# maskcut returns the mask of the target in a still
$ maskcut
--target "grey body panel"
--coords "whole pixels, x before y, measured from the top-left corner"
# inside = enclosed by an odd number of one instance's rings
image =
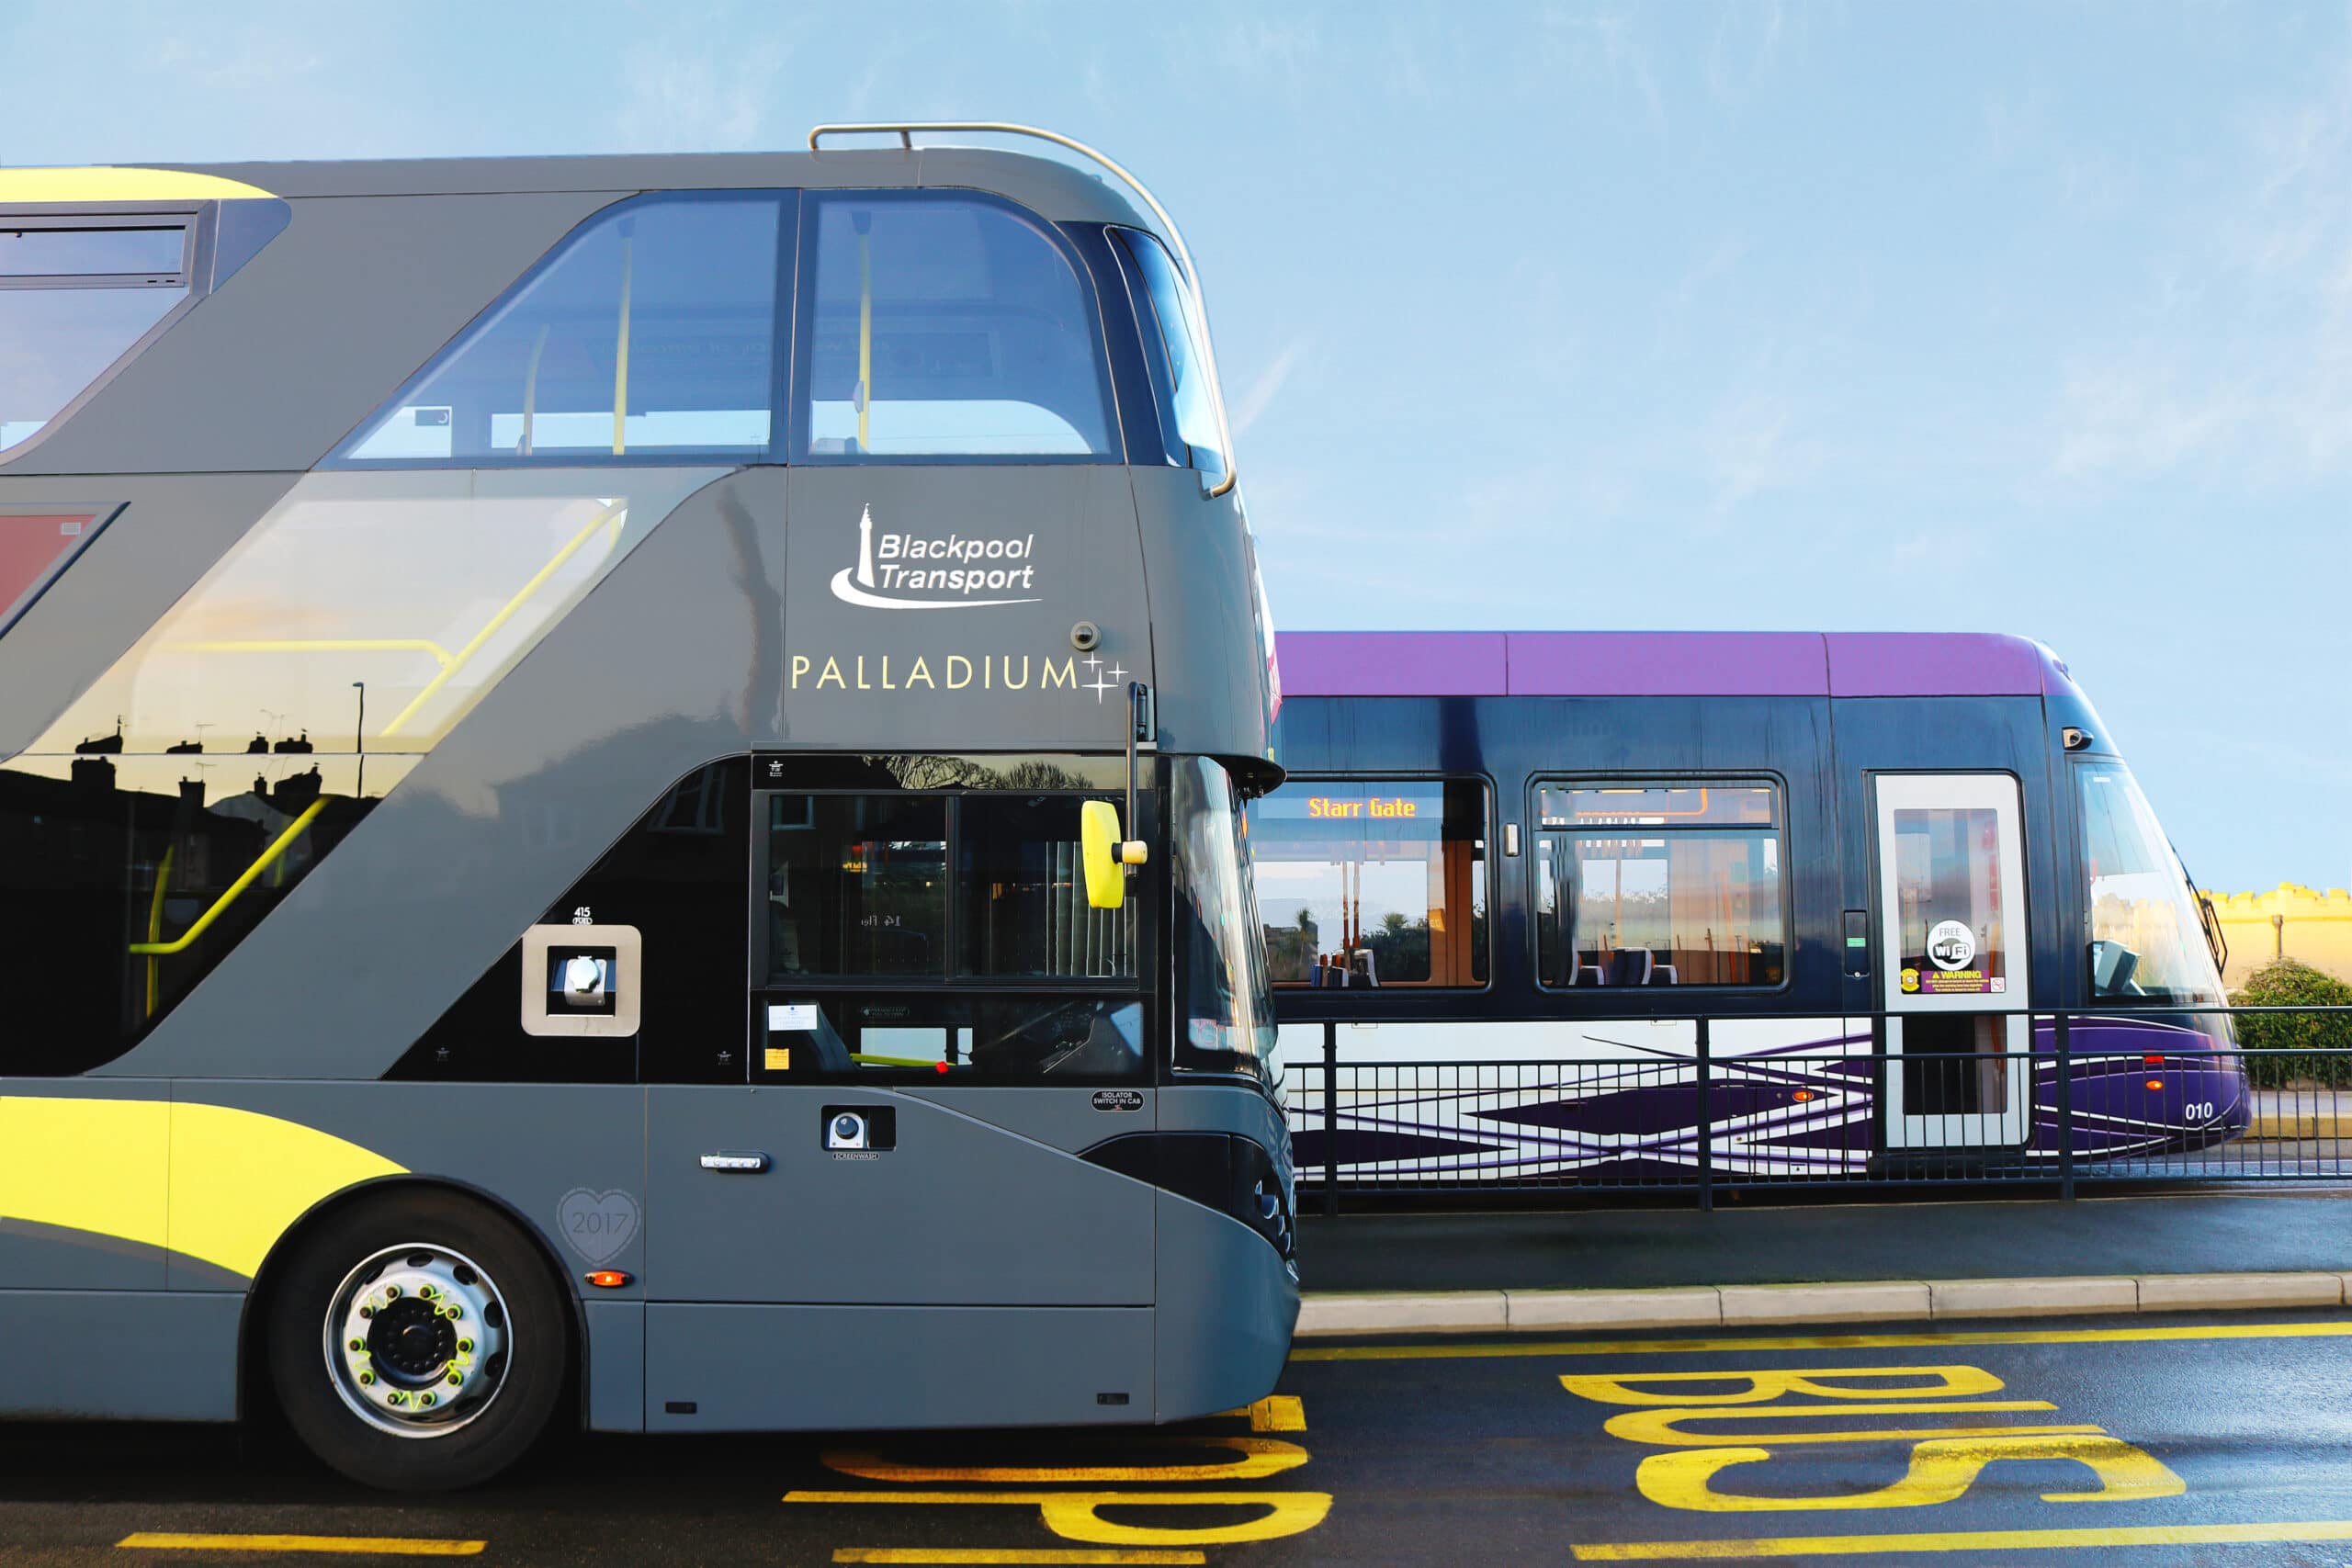
[[[1154,1313],[1149,1308],[851,1307],[656,1304],[648,1307],[647,1429],[654,1431],[698,1431],[986,1427],[1133,1423],[1148,1410]],[[1125,1393],[1125,1404],[1098,1404],[1102,1393]],[[673,1402],[696,1405],[693,1414],[669,1412]]]
[[[1261,626],[1253,547],[1238,490],[1214,501],[1203,498],[1196,475],[1189,470],[1130,468],[1149,592],[1154,664],[1163,674],[1155,693],[1162,750],[1249,759],[1272,758],[1272,736],[1266,718],[1266,667],[1272,628]]]
[[[1159,1274],[1156,1297],[1157,1420],[1184,1420],[1248,1404],[1272,1390],[1285,1364],[1299,1308],[1300,1282],[1264,1240],[1238,1221],[1171,1193],[1159,1192],[1156,1225]],[[1249,1136],[1273,1154],[1288,1182],[1288,1131],[1279,1108],[1261,1095],[1204,1085],[1164,1089],[1157,1098],[1162,1131],[1225,1132]]]
[[[343,1138],[401,1166],[413,1177],[467,1188],[493,1200],[533,1233],[576,1294],[587,1268],[612,1268],[642,1275],[646,1246],[642,1224],[631,1224],[627,1240],[614,1248],[596,1236],[566,1235],[567,1196],[621,1196],[632,1213],[641,1213],[644,1187],[643,1089],[633,1086],[556,1085],[479,1085],[285,1081],[182,1083],[175,1088],[178,1101],[220,1104],[278,1118]],[[217,1292],[224,1288],[221,1272],[172,1254],[169,1280],[174,1290]],[[635,1296],[633,1287],[604,1296]],[[569,1208],[575,1218],[583,1211],[576,1200]]]
[[[8,1348],[0,1367],[0,1404],[10,1416],[224,1422],[236,1419],[242,1295],[198,1296],[130,1291],[51,1291],[0,1289],[0,1339]]]
[[[654,1301],[974,1305],[1150,1305],[1154,1280],[1152,1189],[960,1112],[1006,1090],[972,1089],[934,1103],[846,1083],[808,1087],[656,1087],[649,1090],[649,1292]],[[828,1105],[896,1107],[896,1149],[845,1156],[824,1148],[824,1110]],[[700,1168],[701,1155],[764,1153],[768,1169],[729,1173]]]
[[[308,469],[581,220],[625,192],[604,192],[299,201],[288,230],[102,387],[75,412],[0,467],[0,476]]]
[[[830,146],[821,153],[775,152],[392,160],[262,162],[213,164],[155,164],[237,180],[288,198],[752,188],[973,188],[992,191],[1029,207],[1049,220],[1126,224],[1158,230],[1124,194],[1098,175],[1046,157],[970,147],[930,147],[910,152],[869,142],[866,146]]]
[[[121,509],[8,630],[0,663],[0,757],[23,750],[297,481],[299,473],[17,478],[12,468],[0,476],[0,504],[17,510],[99,511],[119,504]],[[16,671],[40,671],[40,679],[20,678]]]
[[[645,1428],[646,1309],[641,1302],[605,1300],[587,1301],[583,1312],[586,1343],[584,1425],[591,1430],[637,1432]]]

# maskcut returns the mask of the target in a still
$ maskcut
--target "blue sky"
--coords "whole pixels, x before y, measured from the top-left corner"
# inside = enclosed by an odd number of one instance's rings
[[[2352,879],[2352,6],[2334,5],[244,5],[230,9],[18,0],[0,15],[0,164],[783,148],[826,118],[993,118],[1041,122],[1105,147],[1140,171],[1175,211],[1201,261],[1276,617],[1289,626],[1999,628],[2043,637],[2072,661],[2200,877],[2225,889]]]

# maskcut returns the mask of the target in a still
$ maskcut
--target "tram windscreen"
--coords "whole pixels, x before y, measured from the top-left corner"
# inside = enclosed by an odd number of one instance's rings
[[[2193,887],[2132,773],[2119,761],[2077,764],[2082,807],[2082,849],[2086,903],[2091,921],[2090,964],[2092,994],[2098,998],[2219,1006],[2223,1000],[2221,978],[2204,934]]]

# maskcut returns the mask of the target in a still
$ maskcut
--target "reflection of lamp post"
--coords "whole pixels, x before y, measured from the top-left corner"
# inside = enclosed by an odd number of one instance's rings
[[[355,799],[364,799],[364,779],[365,759],[364,734],[365,717],[365,681],[356,681],[351,683],[357,694],[357,715],[355,732],[355,750],[357,754],[357,775],[355,787]]]

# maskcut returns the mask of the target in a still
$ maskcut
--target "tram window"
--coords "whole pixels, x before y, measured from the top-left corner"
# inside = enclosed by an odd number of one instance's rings
[[[1119,909],[1092,909],[1085,892],[1079,831],[1080,799],[1066,794],[966,797],[958,805],[959,973],[987,976],[1125,977],[1133,976],[1136,905],[1132,896]]]
[[[1487,788],[1479,780],[1294,780],[1249,806],[1251,853],[1272,982],[1275,986],[1461,987],[1483,985],[1487,977]]]
[[[878,976],[942,977],[947,972],[947,802],[942,796],[780,794],[768,796],[765,900],[770,974],[776,976]]]
[[[1564,785],[1540,789],[1537,844],[1539,970],[1543,985],[1567,988],[1679,986],[1775,987],[1785,978],[1783,860],[1778,829],[1777,790],[1768,784]]]
[[[575,231],[531,277],[454,343],[343,451],[345,460],[471,466],[514,461],[572,463],[618,457],[762,453],[769,446],[779,208],[776,197],[713,197],[642,198],[606,212]]]
[[[1178,437],[1191,448],[1191,467],[1221,477],[1226,471],[1200,336],[1202,326],[1193,314],[1192,293],[1157,237],[1135,229],[1114,230],[1144,277],[1149,311],[1144,323],[1148,339],[1156,332],[1163,350]]]
[[[2217,1005],[2222,1000],[2221,983],[2190,882],[2130,771],[2119,762],[2075,764],[2082,799],[2083,872],[2090,925],[2091,990],[2099,998]]]
[[[133,228],[0,218],[0,344],[8,347],[0,356],[0,452],[32,437],[187,297],[190,285],[186,265],[192,236],[187,222],[150,222]]]
[[[807,355],[800,382],[804,423],[798,457],[821,461],[952,457],[1092,457],[1110,452],[1106,383],[1091,300],[1069,258],[1045,227],[1002,205],[964,197],[857,195],[818,197]]]

